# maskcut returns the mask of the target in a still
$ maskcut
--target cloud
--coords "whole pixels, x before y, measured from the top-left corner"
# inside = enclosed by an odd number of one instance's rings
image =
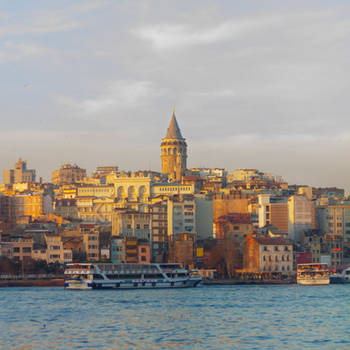
[[[45,55],[52,54],[56,51],[36,44],[32,44],[18,43],[7,41],[1,46],[0,44],[0,63],[4,63],[21,60],[28,57],[39,56]]]
[[[59,9],[34,11],[28,15],[21,18],[21,21],[17,21],[18,16],[12,16],[8,13],[4,14],[0,14],[0,18],[11,22],[9,24],[3,23],[0,27],[0,36],[5,36],[35,34],[55,33],[74,30],[84,25],[84,20],[79,20],[75,18],[82,14],[89,13],[112,3],[109,1],[90,1],[92,2],[87,2],[64,7]]]
[[[218,98],[216,97],[223,98],[231,98],[237,96],[237,92],[231,89],[225,89],[223,90],[201,91],[192,91],[188,92],[188,95],[198,97],[203,97],[208,98],[206,97],[213,98]]]
[[[195,45],[216,43],[215,42],[228,40],[243,33],[257,28],[263,24],[252,20],[246,20],[244,21],[236,21],[223,23],[208,29],[195,29],[185,25],[163,25],[149,26],[135,30],[133,34],[143,39],[151,42],[156,49],[173,49]]]
[[[93,114],[97,114],[121,108],[134,108],[148,102],[154,98],[159,96],[163,93],[156,89],[153,83],[149,81],[116,81],[109,84],[103,93],[93,98],[89,98],[79,101],[75,101],[69,97],[59,96],[57,97],[57,101],[68,106],[84,113],[88,115]]]
[[[232,20],[223,22],[210,27],[206,26],[205,27],[183,24],[177,24],[171,25],[167,24],[147,26],[131,31],[134,35],[144,40],[151,42],[154,48],[161,50],[168,50],[204,44],[210,44],[228,41],[262,29],[262,28],[274,25],[282,21],[281,16],[278,15],[274,16],[259,16]]]
[[[225,21],[209,27],[208,25],[202,26],[191,22],[191,24],[161,24],[145,26],[132,30],[132,34],[141,39],[151,43],[154,48],[158,50],[170,50],[195,46],[212,44],[229,41],[235,39],[240,39],[251,34],[260,35],[262,31],[279,28],[289,31],[295,35],[305,35],[305,28],[308,28],[309,35],[317,34],[319,29],[320,25],[324,25],[324,21],[335,15],[333,11],[319,11],[283,14],[281,13],[275,13],[267,15],[259,15]],[[338,38],[344,36],[344,32],[349,33],[349,24],[341,22],[336,24],[336,28],[329,37]]]

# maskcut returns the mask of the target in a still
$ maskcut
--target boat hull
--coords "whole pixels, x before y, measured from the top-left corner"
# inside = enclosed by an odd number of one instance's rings
[[[316,279],[297,279],[297,284],[302,285],[312,286],[323,285],[329,285],[330,283],[330,279],[320,279],[314,278]]]
[[[151,289],[174,288],[186,288],[195,287],[202,281],[199,279],[187,279],[189,280],[173,281],[129,281],[80,281],[82,282],[66,280],[64,285],[65,289],[76,290],[81,290],[104,289]]]

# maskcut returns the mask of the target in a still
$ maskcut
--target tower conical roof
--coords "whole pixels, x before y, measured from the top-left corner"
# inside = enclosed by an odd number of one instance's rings
[[[169,126],[167,130],[166,139],[183,139],[181,132],[176,119],[175,114],[175,110],[173,107],[173,111],[171,120]]]

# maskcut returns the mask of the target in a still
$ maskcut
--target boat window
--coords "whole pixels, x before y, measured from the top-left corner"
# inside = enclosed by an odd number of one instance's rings
[[[94,274],[93,277],[94,279],[98,280],[102,280],[105,278],[101,275],[99,274]]]
[[[161,268],[166,269],[179,269],[181,268],[180,265],[176,264],[163,264],[159,265]]]
[[[163,275],[161,274],[144,274],[144,278],[146,279],[150,279],[163,278]]]
[[[141,274],[119,274],[119,278],[122,279],[141,279]]]

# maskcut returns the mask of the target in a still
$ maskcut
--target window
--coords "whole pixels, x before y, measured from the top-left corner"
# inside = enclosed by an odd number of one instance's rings
[[[239,230],[239,226],[233,226],[233,230]]]
[[[263,259],[263,261],[266,261],[266,256],[264,254]]]
[[[275,246],[274,249],[276,251],[278,251],[278,246]]]
[[[146,260],[146,256],[141,256],[141,261],[145,262]]]
[[[31,252],[31,248],[29,247],[23,247],[22,251],[24,252],[22,253],[30,253]]]
[[[137,224],[136,227],[136,229],[140,229],[140,224]]]
[[[149,224],[145,224],[144,227],[144,229],[149,229]]]
[[[146,248],[144,247],[142,247],[141,250],[142,253],[146,253]]]
[[[131,229],[131,224],[127,224],[127,229]]]
[[[20,252],[20,248],[18,247],[14,247],[13,250],[14,253],[19,253]]]
[[[267,251],[267,246],[264,246],[263,249],[265,251]]]

